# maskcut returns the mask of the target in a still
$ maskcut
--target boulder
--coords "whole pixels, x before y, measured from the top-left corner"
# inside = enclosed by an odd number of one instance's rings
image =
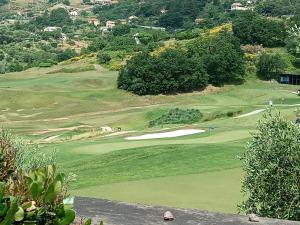
[[[255,214],[250,214],[249,217],[249,221],[252,222],[259,222],[260,221],[258,216]]]
[[[174,216],[173,215],[170,211],[166,211],[163,216],[164,220],[166,221],[170,221],[174,220]]]

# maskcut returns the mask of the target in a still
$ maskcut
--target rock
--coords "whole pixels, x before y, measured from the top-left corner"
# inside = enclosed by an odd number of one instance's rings
[[[173,215],[170,211],[166,211],[163,216],[164,220],[169,221],[170,221],[174,220],[174,216]]]
[[[250,214],[249,217],[249,221],[252,222],[259,222],[260,221],[258,216],[255,214]]]

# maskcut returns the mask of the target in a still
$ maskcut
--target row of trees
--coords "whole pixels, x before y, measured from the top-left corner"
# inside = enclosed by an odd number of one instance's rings
[[[146,52],[135,55],[120,72],[118,79],[118,87],[132,92],[139,95],[154,94],[169,94],[179,92],[188,92],[194,90],[199,90],[203,89],[210,83],[216,85],[222,85],[230,83],[239,83],[244,80],[245,72],[245,64],[243,54],[238,39],[228,32],[223,32],[216,36],[208,36],[202,37],[190,43],[187,50],[170,48],[157,55]]]

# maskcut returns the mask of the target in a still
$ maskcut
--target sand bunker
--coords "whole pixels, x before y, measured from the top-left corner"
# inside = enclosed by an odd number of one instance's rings
[[[190,129],[185,129],[183,130],[179,130],[168,132],[154,133],[142,135],[140,136],[130,137],[124,138],[127,140],[145,140],[152,139],[169,138],[184,136],[189,135],[200,133],[206,132],[204,131],[206,130]]]
[[[262,112],[266,110],[264,109],[261,109],[253,111],[252,112],[241,115],[240,115],[234,118],[241,118],[251,116]]]

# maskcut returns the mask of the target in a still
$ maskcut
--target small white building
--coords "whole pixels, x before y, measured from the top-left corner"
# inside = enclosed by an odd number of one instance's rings
[[[106,24],[106,28],[109,29],[113,29],[111,28],[115,27],[116,24],[115,21],[107,21]]]
[[[235,4],[234,2],[231,6],[231,11],[244,11],[248,10],[248,8],[243,6],[240,2],[236,2]]]
[[[71,17],[77,17],[78,16],[78,12],[76,11],[70,11],[69,14]]]
[[[42,30],[45,32],[51,32],[61,29],[60,27],[47,27]]]
[[[111,5],[112,4],[112,0],[94,0],[94,4],[99,4],[104,6],[107,5]]]
[[[128,18],[129,22],[131,22],[138,19],[138,17],[136,16],[131,16],[129,17]]]

